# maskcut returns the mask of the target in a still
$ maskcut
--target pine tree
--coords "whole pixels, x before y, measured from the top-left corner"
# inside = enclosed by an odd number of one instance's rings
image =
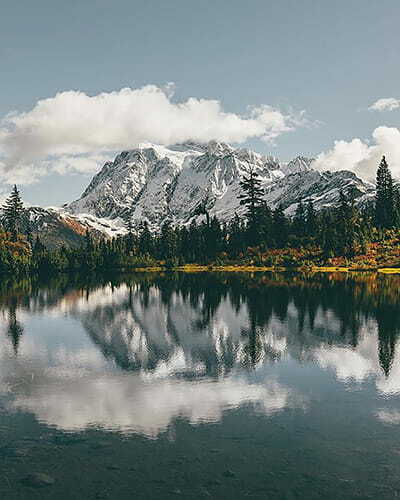
[[[317,216],[314,208],[313,203],[310,199],[307,203],[306,208],[306,228],[307,234],[310,238],[311,237],[315,235],[317,230]]]
[[[135,240],[133,224],[131,215],[128,215],[125,219],[124,224],[127,231],[127,234],[125,240],[126,246],[126,250],[128,254],[133,253],[135,245]]]
[[[232,256],[236,256],[244,250],[244,243],[243,232],[244,234],[243,223],[236,212],[234,218],[229,222],[228,227],[228,243],[227,245],[228,251]]]
[[[15,185],[9,197],[3,206],[3,223],[6,230],[8,230],[11,234],[13,241],[17,240],[18,231],[20,230],[21,219],[23,211],[23,203],[19,192],[16,185]]]
[[[86,229],[85,236],[85,249],[87,253],[88,253],[92,252],[94,247],[93,242],[89,229]]]
[[[139,247],[139,251],[142,255],[151,254],[152,254],[154,250],[154,246],[152,234],[150,231],[149,226],[147,221],[144,221],[141,227],[141,231],[140,232],[138,245]]]
[[[357,237],[358,222],[354,206],[354,203],[349,201],[342,191],[340,193],[340,202],[336,216],[335,227],[337,234],[337,251],[342,255],[353,256],[354,254]]]
[[[392,177],[384,155],[377,170],[376,183],[375,214],[375,223],[378,228],[383,229],[387,229],[393,227],[394,223],[394,207],[393,184]]]
[[[293,221],[293,228],[296,235],[296,236],[301,237],[305,235],[307,222],[306,209],[306,208],[301,200],[297,206]]]
[[[33,238],[32,225],[29,219],[28,218],[28,223],[27,221],[25,232],[26,238],[31,248],[33,247]]]
[[[288,240],[288,222],[284,213],[282,205],[280,205],[273,211],[273,236],[275,244],[279,249],[285,246]]]
[[[321,225],[321,229],[319,234],[321,247],[324,258],[330,258],[334,256],[336,252],[338,244],[338,237],[336,229],[336,222],[331,211],[326,211],[322,216]]]
[[[201,237],[199,229],[195,219],[192,220],[189,226],[188,233],[188,244],[185,250],[186,257],[188,262],[198,262],[201,257],[200,253],[202,244],[201,243]]]
[[[267,203],[264,200],[257,209],[256,212],[256,222],[261,240],[259,243],[266,247],[272,246],[273,242],[273,215],[271,210]]]
[[[205,235],[205,240],[206,244],[205,249],[205,253],[208,258],[211,259],[215,258],[222,249],[222,233],[221,226],[216,216],[213,216],[210,222],[210,225],[206,228]]]
[[[176,257],[177,251],[177,236],[170,222],[168,220],[163,223],[161,229],[161,233],[159,239],[159,249],[161,258],[165,259],[168,261]]]
[[[240,196],[239,194],[240,204],[246,206],[246,215],[248,223],[248,243],[251,245],[257,245],[260,241],[260,228],[258,223],[259,209],[263,202],[264,189],[261,186],[261,181],[254,169],[250,169],[248,177],[243,177],[240,181],[240,186],[243,192]]]
[[[37,234],[33,248],[33,251],[34,255],[43,252],[45,249],[45,247],[40,240],[39,236]]]

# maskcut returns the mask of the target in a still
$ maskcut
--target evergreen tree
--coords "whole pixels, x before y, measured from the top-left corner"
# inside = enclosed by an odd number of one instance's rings
[[[19,192],[16,185],[15,185],[9,197],[3,206],[3,222],[5,229],[9,231],[11,234],[13,241],[17,241],[17,235],[20,229],[21,220],[23,211],[23,203]]]
[[[307,235],[310,237],[315,236],[317,229],[318,224],[317,221],[317,216],[314,208],[313,203],[310,199],[307,203],[306,208],[306,227]]]
[[[89,229],[87,229],[85,235],[85,249],[87,254],[91,253],[93,250],[94,246],[92,237],[90,233]]]
[[[243,192],[240,196],[239,194],[240,204],[246,206],[246,214],[248,225],[248,245],[255,245],[259,244],[260,240],[259,213],[259,209],[263,202],[264,189],[261,186],[261,181],[254,169],[250,169],[248,177],[243,177],[240,181],[240,186]]]
[[[322,252],[324,258],[330,258],[335,256],[336,251],[338,243],[338,236],[337,234],[335,220],[331,211],[326,211],[328,212],[323,213],[321,220],[321,230],[319,234],[320,240],[319,242]]]
[[[357,240],[358,223],[354,203],[349,201],[342,191],[340,193],[340,203],[337,211],[335,228],[337,235],[337,239],[336,250],[340,255],[353,256],[355,249],[355,244]]]
[[[178,241],[179,241],[178,246],[178,252],[183,258],[185,262],[195,261],[192,259],[192,248],[191,250],[192,243],[190,239],[190,234],[188,229],[185,225],[179,230]]]
[[[234,218],[229,222],[227,230],[228,234],[227,249],[229,254],[233,256],[237,256],[243,249],[244,245],[243,236],[243,231],[242,222],[237,213],[236,212]]]
[[[139,252],[143,255],[149,254],[153,254],[154,250],[154,244],[152,234],[150,231],[149,226],[147,221],[145,221],[142,225],[139,237],[138,248],[139,246]]]
[[[305,232],[306,232],[307,222],[306,208],[304,205],[302,201],[300,201],[297,206],[296,209],[293,222],[293,228],[296,235],[296,236],[300,237],[304,236]]]
[[[188,231],[188,245],[185,249],[185,253],[188,262],[192,263],[200,261],[202,257],[201,254],[201,249],[202,245],[200,232],[195,220],[193,219],[190,224]]]
[[[170,222],[166,221],[162,226],[160,235],[159,240],[159,252],[162,259],[169,261],[177,256],[177,236]]]
[[[264,247],[268,247],[272,246],[273,241],[273,215],[271,209],[265,201],[262,202],[256,211],[256,223],[259,229],[258,229],[260,237],[260,242]]]
[[[210,223],[205,232],[205,254],[208,259],[213,259],[221,252],[222,246],[222,231],[221,226],[216,216],[211,219]]]
[[[129,214],[125,219],[124,224],[127,231],[126,240],[125,238],[126,244],[126,250],[128,254],[133,253],[135,245],[135,239],[134,232],[131,215]]]
[[[288,222],[284,213],[282,205],[280,205],[273,211],[273,237],[276,247],[280,248],[284,247],[287,243],[288,239]]]
[[[45,246],[42,243],[38,235],[37,234],[33,248],[33,255],[38,254],[44,251],[45,250]]]
[[[33,239],[32,226],[30,220],[28,219],[25,231],[26,238],[32,249],[33,246]]]
[[[394,210],[393,181],[385,156],[383,156],[377,171],[376,182],[375,214],[375,223],[378,228],[383,229],[387,229],[393,227],[394,223]]]

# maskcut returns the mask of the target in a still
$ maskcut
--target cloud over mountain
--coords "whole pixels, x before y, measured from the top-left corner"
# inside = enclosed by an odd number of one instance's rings
[[[333,148],[320,154],[317,158],[314,164],[314,168],[325,171],[350,170],[362,177],[369,180],[374,180],[377,168],[382,156],[385,155],[388,161],[394,177],[400,179],[400,130],[394,127],[379,126],[372,132],[373,143],[366,142],[359,138],[355,138],[350,141],[340,140],[335,141]]]
[[[53,97],[41,100],[29,112],[11,113],[0,122],[0,176],[7,182],[28,183],[52,170],[64,173],[65,171],[92,172],[98,165],[98,155],[102,155],[103,162],[107,153],[132,148],[143,142],[151,142],[166,145],[188,141],[206,142],[212,140],[240,143],[255,137],[271,142],[280,135],[305,123],[304,113],[295,114],[291,113],[285,114],[279,110],[267,105],[249,108],[247,115],[225,112],[219,100],[191,98],[181,102],[174,102],[171,87],[161,88],[151,84],[140,88],[127,88],[117,91],[90,96],[81,91],[64,91]]]

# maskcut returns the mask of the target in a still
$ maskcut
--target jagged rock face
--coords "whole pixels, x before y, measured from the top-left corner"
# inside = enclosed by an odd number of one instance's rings
[[[360,203],[370,198],[374,191],[373,185],[362,180],[352,173],[347,171],[321,173],[313,168],[313,159],[298,157],[287,163],[281,163],[275,158],[258,154],[249,150],[235,149],[223,143],[211,142],[205,145],[190,143],[168,147],[149,145],[119,154],[113,162],[108,162],[94,178],[80,199],[64,207],[67,212],[75,214],[87,214],[97,217],[119,220],[131,216],[134,224],[147,220],[153,228],[158,228],[166,218],[177,224],[185,224],[198,215],[199,205],[205,205],[211,214],[223,221],[231,219],[235,213],[243,213],[243,207],[239,204],[240,181],[252,168],[257,171],[266,192],[265,198],[272,208],[282,203],[287,214],[293,214],[299,201],[312,200],[317,210],[328,207],[338,202],[340,191],[353,196]]]
[[[92,237],[101,236],[102,232],[98,231],[91,225],[83,220],[81,220],[72,215],[67,214],[63,215],[54,209],[45,209],[38,207],[30,207],[25,209],[22,221],[22,228],[23,232],[27,232],[28,226],[32,234],[34,240],[39,235],[41,242],[51,249],[59,248],[64,245],[68,247],[78,247],[82,245],[87,230],[91,231]]]

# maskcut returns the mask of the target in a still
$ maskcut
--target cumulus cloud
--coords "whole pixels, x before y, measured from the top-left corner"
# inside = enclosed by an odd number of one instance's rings
[[[396,109],[400,108],[400,99],[397,99],[392,97],[390,98],[381,98],[374,102],[368,109],[374,111],[392,111]]]
[[[63,173],[68,171],[91,172],[100,166],[98,162],[104,160],[104,156],[123,149],[133,148],[144,142],[152,142],[164,145],[169,145],[190,140],[201,142],[212,140],[241,143],[250,138],[257,137],[270,142],[283,133],[290,131],[306,122],[304,111],[296,115],[292,112],[285,113],[266,105],[249,109],[246,116],[224,111],[219,100],[190,98],[182,102],[173,102],[173,86],[169,85],[164,89],[151,84],[137,89],[127,88],[117,91],[90,96],[80,91],[67,91],[59,93],[54,97],[41,100],[28,112],[10,113],[0,123],[0,176],[7,182],[26,180],[28,182],[53,170]]]
[[[317,158],[314,167],[322,171],[350,170],[354,172],[358,175],[372,182],[375,178],[377,167],[383,155],[385,155],[394,177],[400,178],[400,130],[395,127],[380,126],[374,130],[372,136],[374,142],[370,143],[356,137],[350,141],[340,140],[335,141],[333,148],[326,152],[321,153]]]

